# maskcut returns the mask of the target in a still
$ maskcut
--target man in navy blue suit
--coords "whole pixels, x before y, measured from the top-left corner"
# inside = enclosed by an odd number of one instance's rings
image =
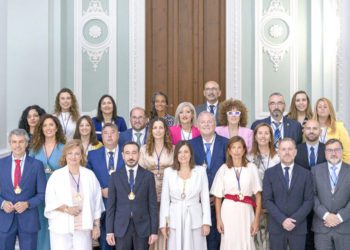
[[[200,136],[196,138],[189,141],[193,147],[195,158],[195,165],[202,165],[206,166],[207,170],[207,174],[209,182],[209,189],[210,189],[216,173],[223,163],[224,164],[226,161],[226,157],[225,155],[228,139],[219,135],[215,134],[216,123],[214,115],[207,111],[204,111],[199,114],[197,122],[197,126],[200,131]],[[216,227],[216,217],[214,203],[214,197],[211,197],[211,215],[212,225],[210,233],[207,237],[207,242],[208,250],[216,250],[220,248],[220,235]]]
[[[303,129],[304,133],[305,143],[297,145],[297,154],[294,161],[297,164],[309,170],[315,166],[315,165],[320,164],[326,162],[325,153],[325,145],[319,142],[319,137],[321,133],[320,125],[318,121],[314,120],[308,120],[305,124]],[[306,250],[315,250],[314,243],[314,234],[311,229],[312,225],[313,215],[313,211],[311,211],[307,218],[307,227],[308,231],[306,241]]]
[[[109,183],[109,192],[106,223],[107,233],[107,242],[112,246],[116,245],[116,250],[147,250],[158,238],[157,234],[159,226],[158,219],[159,218],[154,175],[149,171],[138,165],[139,156],[140,156],[138,143],[130,141],[123,146],[123,158],[125,162],[125,166],[113,173]]]
[[[90,151],[88,155],[88,162],[87,166],[94,172],[100,184],[103,200],[105,207],[107,207],[108,189],[108,184],[111,174],[122,167],[124,163],[121,155],[120,148],[118,144],[119,133],[116,125],[111,123],[104,124],[102,131],[102,139],[104,146],[96,150]],[[100,227],[101,235],[99,241],[101,250],[109,250],[114,248],[107,244],[106,239],[105,217],[106,213],[104,212],[101,216],[101,220]]]
[[[283,117],[283,113],[285,109],[285,101],[283,95],[279,93],[272,93],[269,97],[268,105],[270,114],[270,116],[264,119],[257,120],[252,124],[251,129],[254,130],[257,125],[261,123],[266,123],[270,125],[274,133],[274,142],[275,148],[278,148],[278,144],[280,140],[286,137],[292,138],[296,143],[296,144],[300,144],[302,141],[302,129],[300,123],[296,121],[292,120],[287,117]]]
[[[140,107],[134,107],[130,112],[130,119],[131,127],[133,128],[127,129],[127,130],[120,133],[119,138],[119,145],[121,149],[125,143],[131,141],[133,141],[137,143],[140,147],[144,144],[146,143],[147,137],[147,130],[146,126],[147,122],[146,113],[144,109]]]
[[[10,156],[0,159],[0,202],[1,206],[0,213],[0,249],[15,249],[16,235],[19,239],[20,249],[35,250],[37,246],[37,235],[40,225],[38,211],[37,207],[44,202],[46,185],[46,179],[43,166],[41,162],[26,155],[26,149],[29,141],[29,137],[25,130],[21,129],[16,129],[10,132],[9,141],[12,152]]]
[[[284,138],[279,143],[278,155],[279,155],[281,162],[275,166],[266,170],[263,181],[263,198],[264,206],[267,210],[269,214],[268,228],[270,245],[271,250],[288,250],[286,249],[295,250],[305,249],[305,245],[307,230],[307,216],[312,209],[314,200],[312,178],[311,172],[293,162],[297,152],[294,140],[290,138]]]

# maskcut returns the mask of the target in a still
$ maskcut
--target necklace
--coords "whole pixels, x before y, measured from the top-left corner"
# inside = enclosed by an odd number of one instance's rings
[[[181,130],[182,139],[188,141],[186,140],[190,140],[192,137],[192,128],[191,126],[189,133],[188,131],[188,135],[186,139],[185,133],[187,133],[182,127]]]
[[[70,120],[71,116],[70,112],[68,118],[68,120],[67,118],[65,123],[65,120],[62,113],[61,112],[60,117],[61,119],[64,132],[64,133],[66,136],[68,124]],[[65,117],[66,119],[67,117],[67,116],[65,113]]]

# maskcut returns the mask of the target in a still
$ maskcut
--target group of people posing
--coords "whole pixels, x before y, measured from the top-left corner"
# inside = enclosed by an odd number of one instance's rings
[[[96,117],[80,116],[78,104],[74,94],[70,89],[64,88],[57,94],[54,113],[48,115],[41,107],[34,105],[24,110],[17,129],[11,131],[8,138],[12,154],[0,160],[0,250],[13,250],[17,237],[21,249],[57,250],[68,249],[91,249],[93,240],[98,241],[100,249],[141,250],[151,249],[160,250],[241,250],[264,249],[280,250],[323,249],[349,249],[350,243],[350,138],[342,122],[338,121],[332,103],[326,98],[319,98],[313,111],[307,92],[299,91],[293,95],[288,115],[284,115],[286,105],[282,93],[272,93],[268,100],[269,117],[256,121],[248,128],[248,110],[241,100],[229,99],[219,103],[221,92],[218,82],[210,81],[204,85],[205,104],[196,107],[188,101],[178,104],[174,117],[167,113],[168,97],[162,92],[153,93],[150,117],[142,107],[133,107],[130,112],[131,128],[127,128],[125,120],[117,114],[116,103],[110,95],[100,97]]]

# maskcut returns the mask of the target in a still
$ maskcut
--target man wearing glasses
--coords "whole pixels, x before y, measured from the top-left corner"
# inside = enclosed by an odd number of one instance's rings
[[[264,119],[257,120],[252,124],[251,129],[254,130],[257,125],[261,123],[266,123],[270,125],[273,131],[274,135],[274,145],[277,150],[280,140],[286,137],[291,138],[299,145],[302,141],[302,129],[300,123],[283,116],[283,112],[285,111],[285,103],[283,95],[279,93],[275,92],[269,96],[268,104],[270,116]]]
[[[315,245],[318,250],[328,249],[341,250],[349,249],[350,243],[350,166],[342,161],[342,157],[343,147],[341,142],[337,139],[329,139],[325,145],[325,155],[327,162],[317,165],[311,170],[313,175],[315,195],[314,215],[312,229],[315,234]]]
[[[216,120],[216,125],[219,126],[219,98],[221,94],[221,92],[220,87],[218,83],[214,81],[209,81],[205,83],[203,94],[206,99],[206,103],[196,106],[195,108],[197,115],[197,116],[203,111],[207,111],[211,113],[215,116]]]

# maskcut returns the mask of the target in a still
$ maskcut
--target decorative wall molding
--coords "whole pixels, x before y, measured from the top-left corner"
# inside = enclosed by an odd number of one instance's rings
[[[129,107],[139,106],[140,107],[145,107],[145,101],[146,67],[145,63],[146,59],[146,23],[146,4],[145,0],[129,0],[129,64]]]
[[[242,99],[242,0],[234,0],[236,1],[227,0],[226,3],[226,98]]]
[[[255,29],[256,33],[255,38],[255,116],[256,119],[264,118],[270,114],[264,111],[263,107],[266,107],[266,102],[263,95],[264,84],[263,80],[264,76],[263,67],[263,61],[264,53],[269,56],[270,61],[273,68],[274,72],[278,72],[281,63],[283,62],[285,54],[289,52],[290,58],[290,65],[289,69],[290,75],[289,83],[290,93],[294,93],[298,88],[298,55],[297,32],[295,32],[297,20],[298,8],[297,1],[290,1],[289,6],[284,6],[280,0],[271,0],[269,6],[266,11],[263,8],[263,1],[255,1]]]
[[[117,4],[115,0],[108,1],[109,8],[105,10],[103,8],[100,0],[90,0],[86,10],[82,10],[83,3],[82,5],[83,0],[75,0],[74,3],[74,80],[74,90],[79,102],[82,103],[82,58],[84,53],[87,54],[94,71],[98,71],[98,66],[103,56],[108,56],[109,73],[109,79],[108,90],[110,95],[115,99],[117,95],[117,41],[116,37],[117,31],[117,14],[116,12]]]

